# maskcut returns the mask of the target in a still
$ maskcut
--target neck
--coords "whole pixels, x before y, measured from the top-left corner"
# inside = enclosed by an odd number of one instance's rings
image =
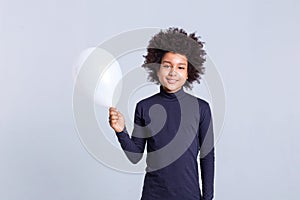
[[[178,91],[174,92],[169,92],[164,89],[163,86],[160,86],[160,93],[164,99],[173,100],[171,101],[180,99],[186,95],[186,94],[183,89],[182,86]]]

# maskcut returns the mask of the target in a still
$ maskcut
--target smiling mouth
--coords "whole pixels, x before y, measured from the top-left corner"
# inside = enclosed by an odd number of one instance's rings
[[[167,81],[169,84],[173,84],[177,82],[177,80],[173,79],[167,79]]]

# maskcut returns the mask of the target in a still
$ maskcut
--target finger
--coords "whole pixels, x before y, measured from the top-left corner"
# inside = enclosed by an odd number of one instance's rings
[[[117,111],[118,109],[114,107],[110,107],[109,111],[110,110],[113,111]]]
[[[110,117],[110,120],[115,120],[119,119],[119,116],[116,116],[114,115]]]
[[[117,111],[117,109],[113,107],[110,107],[109,110],[109,112],[113,112]]]
[[[118,115],[118,112],[114,111],[112,111],[111,110],[110,115]]]
[[[117,124],[117,120],[112,120],[109,122],[113,125]]]

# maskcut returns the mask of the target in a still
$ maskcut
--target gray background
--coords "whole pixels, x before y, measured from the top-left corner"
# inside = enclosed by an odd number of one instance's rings
[[[215,191],[215,200],[281,199],[296,200],[300,198],[299,186],[300,182],[299,134],[298,125],[300,120],[299,91],[295,88],[299,85],[300,19],[300,3],[296,0],[206,1],[105,1],[42,1],[32,0],[24,1],[16,0],[6,1],[0,0],[0,88],[1,94],[0,117],[0,199],[13,200],[53,199],[94,200],[138,199],[142,188],[143,175],[120,172],[109,168],[95,160],[83,147],[76,132],[72,111],[73,67],[82,50],[94,46],[118,33],[132,29],[144,27],[161,27],[178,26],[190,31],[197,31],[206,42],[207,52],[221,73],[226,91],[226,118],[221,138],[217,144]]]

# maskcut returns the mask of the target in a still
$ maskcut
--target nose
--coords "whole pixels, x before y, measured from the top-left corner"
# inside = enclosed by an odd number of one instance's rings
[[[177,73],[175,69],[176,68],[172,66],[170,69],[169,74],[170,75],[176,75]]]

